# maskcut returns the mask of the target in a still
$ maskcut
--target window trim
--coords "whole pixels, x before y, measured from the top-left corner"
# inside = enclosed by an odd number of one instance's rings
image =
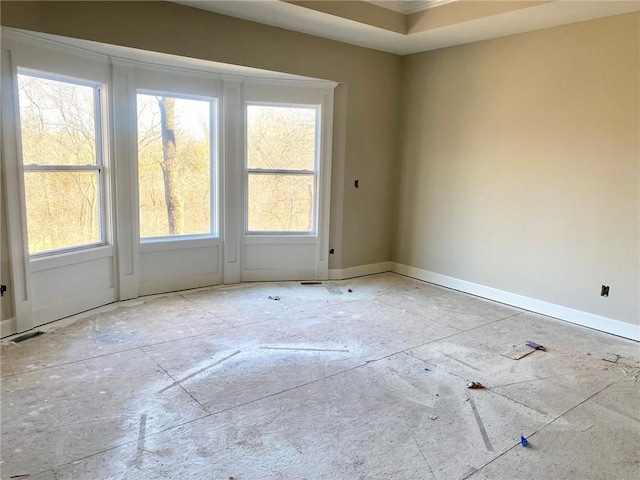
[[[320,150],[322,122],[322,104],[316,104],[266,101],[254,101],[250,100],[244,102],[243,114],[244,118],[244,160],[243,165],[244,175],[244,216],[243,223],[245,236],[285,236],[314,237],[318,236],[319,208],[319,186],[321,165]],[[314,158],[314,170],[300,170],[248,168],[248,106],[256,106],[309,109],[315,110],[315,124],[314,141],[315,145]],[[249,178],[250,174],[313,175],[314,195],[312,203],[312,218],[313,226],[312,230],[306,231],[278,230],[274,231],[260,230],[249,230]]]
[[[109,110],[106,105],[107,86],[103,83],[45,71],[29,68],[18,67],[16,73],[16,84],[20,76],[27,76],[35,78],[87,87],[93,90],[94,129],[95,147],[95,164],[76,165],[54,164],[39,165],[35,164],[25,164],[22,145],[24,141],[20,133],[20,164],[23,172],[72,172],[93,171],[97,172],[98,232],[99,241],[52,249],[33,253],[29,252],[27,243],[27,255],[30,260],[44,259],[65,254],[82,252],[103,247],[109,246],[108,212],[106,211],[107,201],[107,194],[106,179],[107,173],[104,159],[108,157],[104,140],[106,133],[104,125],[108,125],[107,115]],[[16,113],[18,118],[18,129],[22,130],[22,120],[20,116],[19,97],[18,93],[18,104]],[[28,203],[23,179],[22,189],[26,208]],[[28,222],[25,216],[25,223],[28,232]]]
[[[220,134],[219,129],[220,97],[194,94],[187,94],[180,92],[173,92],[159,89],[135,88],[135,105],[136,119],[133,131],[135,150],[136,190],[137,194],[138,222],[138,239],[141,244],[147,244],[163,242],[184,241],[204,239],[216,239],[220,237],[220,215],[217,210],[220,203],[219,173],[219,150]],[[209,113],[209,163],[210,167],[209,188],[210,229],[208,233],[185,234],[142,237],[140,233],[140,216],[139,183],[140,179],[138,170],[139,160],[138,126],[137,121],[138,95],[159,96],[165,96],[178,99],[205,101],[210,104]]]

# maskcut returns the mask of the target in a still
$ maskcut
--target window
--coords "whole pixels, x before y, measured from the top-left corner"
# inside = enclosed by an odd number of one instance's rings
[[[217,105],[215,99],[195,99],[151,93],[139,93],[137,97],[139,206],[140,212],[140,238],[194,235],[211,235],[216,234],[213,199],[215,171],[212,125],[216,117],[215,111]]]
[[[20,72],[18,78],[22,153],[29,251],[31,255],[104,243],[103,178],[101,96],[101,86],[85,82],[26,72]]]
[[[317,140],[318,108],[306,106],[281,106],[248,104],[246,113],[247,135],[246,143],[247,151],[246,159],[247,167],[247,232],[259,233],[312,233],[316,231],[315,221],[318,156]]]

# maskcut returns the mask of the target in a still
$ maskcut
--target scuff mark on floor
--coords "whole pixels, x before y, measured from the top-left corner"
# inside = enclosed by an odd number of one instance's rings
[[[158,393],[163,393],[173,387],[209,369],[214,367],[240,353],[242,352],[239,350],[201,369],[174,382],[170,385],[160,390]]]

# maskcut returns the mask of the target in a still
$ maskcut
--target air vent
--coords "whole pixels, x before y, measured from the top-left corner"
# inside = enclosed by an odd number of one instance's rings
[[[44,332],[40,331],[37,331],[33,332],[29,332],[18,336],[11,340],[12,343],[16,343],[24,341],[44,334]]]

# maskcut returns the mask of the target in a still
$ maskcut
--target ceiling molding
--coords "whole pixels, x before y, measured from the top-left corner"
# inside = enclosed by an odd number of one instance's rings
[[[408,33],[400,33],[360,21],[304,7],[304,2],[291,3],[275,0],[243,0],[231,1],[209,0],[181,0],[176,3],[294,31],[395,54],[404,55],[470,43],[599,18],[633,12],[640,10],[640,0],[609,0],[585,1],[579,0],[541,1],[510,1],[500,2],[479,0],[466,2],[431,3],[431,9],[411,15],[426,17],[447,17],[447,20],[422,29],[417,28]],[[496,5],[501,5],[501,10],[496,12]],[[451,18],[455,11],[457,18]]]
[[[405,15],[409,15],[432,8],[454,2],[460,0],[363,0],[374,5],[401,13]]]

